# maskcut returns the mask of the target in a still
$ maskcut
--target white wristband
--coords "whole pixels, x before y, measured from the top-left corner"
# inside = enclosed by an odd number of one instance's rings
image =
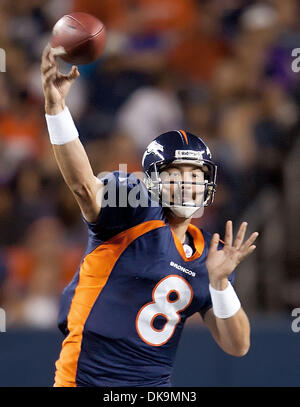
[[[45,114],[49,135],[51,144],[62,145],[74,140],[79,137],[78,132],[73,120],[70,112],[67,106],[66,106],[63,111],[55,115],[51,115]]]
[[[224,319],[224,318],[228,318],[234,315],[240,308],[241,304],[237,295],[233,287],[229,281],[228,285],[225,290],[215,290],[209,283],[209,289],[211,296],[212,301],[213,311],[216,317]]]

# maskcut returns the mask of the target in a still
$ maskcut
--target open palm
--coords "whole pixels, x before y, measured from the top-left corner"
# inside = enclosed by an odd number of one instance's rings
[[[210,246],[206,263],[210,279],[215,280],[221,280],[229,277],[238,264],[242,261],[255,250],[256,246],[253,244],[259,233],[252,233],[250,237],[243,243],[247,227],[247,223],[243,222],[240,227],[235,240],[233,241],[232,221],[227,221],[225,234],[224,245],[223,249],[218,250],[218,245],[221,237],[217,234],[213,235]]]

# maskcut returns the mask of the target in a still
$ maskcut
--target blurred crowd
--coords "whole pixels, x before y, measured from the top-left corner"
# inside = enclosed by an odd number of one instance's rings
[[[87,233],[76,203],[61,177],[50,145],[44,118],[44,104],[40,76],[40,63],[42,51],[49,39],[53,25],[63,15],[71,11],[87,11],[103,21],[108,31],[107,45],[103,56],[96,62],[79,68],[81,75],[72,88],[67,101],[95,173],[118,169],[120,163],[127,163],[128,172],[141,171],[141,158],[146,145],[160,133],[174,129],[183,129],[199,136],[208,144],[219,167],[218,185],[215,202],[196,223],[210,231],[223,234],[226,219],[237,221],[263,188],[270,187],[280,191],[283,187],[282,166],[299,133],[300,77],[292,69],[292,50],[300,44],[299,0],[250,1],[246,0],[36,0],[16,1],[0,0],[0,47],[6,51],[6,71],[0,74],[0,306],[6,310],[8,325],[19,326],[52,327],[56,324],[57,307],[62,290],[75,273],[85,248]],[[70,66],[60,61],[62,72],[69,72]]]

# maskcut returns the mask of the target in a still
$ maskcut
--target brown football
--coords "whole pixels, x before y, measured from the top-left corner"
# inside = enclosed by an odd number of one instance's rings
[[[106,38],[106,30],[104,24],[97,18],[89,14],[81,12],[72,12],[59,19],[53,28],[50,43],[55,55],[57,55],[67,62],[77,65],[89,64],[99,58],[105,48]]]

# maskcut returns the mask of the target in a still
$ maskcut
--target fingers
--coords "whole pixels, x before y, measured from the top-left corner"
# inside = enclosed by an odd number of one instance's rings
[[[259,234],[258,232],[253,232],[255,233],[252,233],[250,237],[248,239],[241,247],[241,249],[242,251],[246,249],[252,245],[255,241],[257,238]]]
[[[48,58],[48,55],[51,49],[51,46],[49,42],[44,49],[42,55],[42,60]]]
[[[231,246],[232,244],[233,234],[232,225],[232,221],[227,221],[226,224],[225,237],[224,241],[225,245],[227,245]]]
[[[44,48],[42,56],[41,69],[46,67],[51,64],[53,64],[53,62],[52,57],[53,57],[50,44],[48,43],[46,47]]]
[[[42,58],[41,69],[41,73],[44,74],[52,67],[56,67],[58,72],[58,63],[52,51],[50,44],[48,44],[45,48],[43,52]]]
[[[71,82],[73,82],[76,78],[80,76],[77,66],[73,66],[71,70],[67,75],[63,75],[59,72],[58,67],[58,63],[55,55],[54,54],[50,44],[48,43],[43,52],[42,58],[41,69],[41,73],[43,77],[43,79],[45,83],[49,83],[50,82],[55,73],[57,77],[65,79]]]
[[[243,222],[240,227],[233,245],[236,249],[239,249],[241,246],[243,242],[247,227],[247,222]]]
[[[47,65],[47,67],[44,67],[42,71],[43,76],[47,75],[50,71],[57,71],[57,67],[54,65]]]
[[[72,66],[72,67],[71,71],[67,74],[66,75],[62,75],[62,78],[66,79],[68,81],[73,82],[76,78],[80,76],[80,74],[78,70],[78,67],[76,66]]]
[[[78,67],[76,66],[72,66],[72,68],[68,75],[67,76],[68,80],[72,81],[76,79],[76,78],[80,76],[80,74],[78,70]]]
[[[239,262],[244,260],[247,257],[256,249],[256,246],[254,245],[253,244],[257,238],[259,234],[258,232],[255,232],[251,234],[251,235],[248,239],[241,247],[239,251],[240,255]]]
[[[56,66],[52,67],[54,66],[50,67],[49,68],[44,74],[43,72],[43,82],[47,84],[54,80],[56,77],[57,72],[57,68]]]
[[[47,58],[47,59],[42,62],[41,67],[41,74],[43,75],[47,74],[47,72],[51,69],[55,69],[57,72],[58,70],[57,64],[52,62]]]
[[[56,66],[58,70],[58,64],[57,60],[52,51],[51,49],[48,55],[49,60],[52,66]]]
[[[256,246],[254,245],[250,245],[252,246],[248,247],[245,249],[243,251],[239,258],[239,261],[237,262],[241,262],[242,261],[252,253],[256,248]]]
[[[215,233],[212,238],[211,241],[209,249],[209,251],[208,255],[217,251],[218,246],[220,238],[219,234]]]

